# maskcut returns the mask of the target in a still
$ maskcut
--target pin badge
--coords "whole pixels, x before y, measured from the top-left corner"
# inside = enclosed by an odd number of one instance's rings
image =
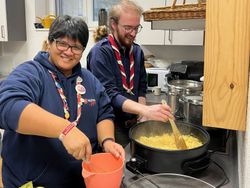
[[[82,82],[83,81],[81,77],[79,75],[77,78],[77,82]]]
[[[84,86],[80,84],[77,84],[75,87],[75,88],[77,92],[77,93],[81,94],[85,94],[86,92],[86,90]]]

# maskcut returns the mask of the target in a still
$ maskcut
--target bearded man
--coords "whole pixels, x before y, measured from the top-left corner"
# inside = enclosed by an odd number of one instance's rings
[[[110,97],[115,114],[115,137],[116,141],[125,147],[129,142],[129,129],[131,126],[139,121],[152,120],[157,120],[166,122],[169,118],[173,118],[170,107],[168,105],[156,104],[158,105],[147,106],[145,97],[147,88],[146,75],[144,64],[144,54],[139,45],[134,42],[137,34],[141,31],[142,27],[140,23],[140,19],[143,11],[139,6],[132,1],[128,0],[122,0],[111,8],[109,14],[109,28],[111,32],[106,38],[98,42],[90,51],[87,58],[87,67],[99,80],[105,88],[107,93]]]

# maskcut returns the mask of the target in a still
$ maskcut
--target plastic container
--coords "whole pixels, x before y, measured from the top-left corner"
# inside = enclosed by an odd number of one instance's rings
[[[108,153],[100,153],[96,154],[93,154],[89,162],[83,162],[82,165],[82,175],[84,179],[86,187],[87,188],[119,188],[121,184],[122,180],[124,163],[123,162],[122,158],[115,158],[112,154]]]
[[[108,14],[106,10],[107,9],[101,8],[98,13],[98,25],[100,26],[104,25],[107,26],[107,16],[108,18],[107,14]]]
[[[46,28],[50,28],[51,25],[56,18],[56,16],[54,15],[49,15],[43,18],[39,17],[35,17],[38,18],[41,22],[43,27]]]

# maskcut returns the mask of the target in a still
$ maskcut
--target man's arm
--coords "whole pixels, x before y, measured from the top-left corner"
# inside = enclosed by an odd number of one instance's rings
[[[143,118],[144,122],[146,120],[156,120],[165,122],[168,121],[169,118],[173,118],[173,115],[171,114],[171,110],[169,106],[167,105],[158,104],[149,106],[135,102],[129,99],[128,99],[126,100],[125,100],[122,106],[122,110],[125,112],[126,112],[138,115],[138,116]]]
[[[146,98],[144,97],[139,97],[138,100],[139,103],[142,104],[146,105]]]

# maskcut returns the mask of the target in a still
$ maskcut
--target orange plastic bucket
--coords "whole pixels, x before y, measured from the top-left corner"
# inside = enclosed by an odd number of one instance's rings
[[[112,154],[108,153],[99,153],[97,154],[93,154],[91,157],[89,162],[83,162],[82,165],[82,175],[84,178],[85,184],[87,188],[119,188],[121,184],[123,174],[123,170],[124,164],[122,158],[115,158]]]

